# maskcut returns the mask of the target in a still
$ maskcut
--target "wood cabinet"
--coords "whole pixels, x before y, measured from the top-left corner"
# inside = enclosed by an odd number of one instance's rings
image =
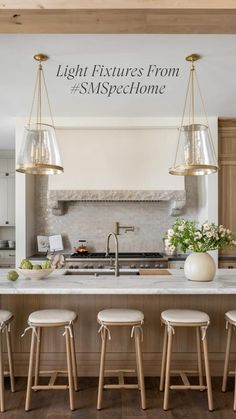
[[[14,158],[0,158],[0,226],[15,226],[15,162]]]
[[[236,233],[236,119],[219,119],[219,168],[220,166],[219,175],[219,223],[230,229]],[[223,250],[219,253],[222,255],[236,255],[236,248],[228,248]]]

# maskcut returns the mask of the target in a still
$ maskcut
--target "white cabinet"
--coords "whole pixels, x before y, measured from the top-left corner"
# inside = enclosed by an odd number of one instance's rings
[[[15,160],[12,158],[0,158],[0,226],[15,226]]]
[[[15,250],[10,250],[10,249],[8,250],[0,250],[0,268],[14,268],[15,266]]]
[[[15,224],[15,177],[9,177],[7,180],[7,220],[10,226],[14,226]]]
[[[8,184],[8,179],[5,177],[0,177],[0,224],[1,226],[6,225],[8,216],[7,209],[7,200],[8,192],[7,194]]]
[[[15,160],[14,158],[0,157],[0,176],[14,176],[15,174]]]

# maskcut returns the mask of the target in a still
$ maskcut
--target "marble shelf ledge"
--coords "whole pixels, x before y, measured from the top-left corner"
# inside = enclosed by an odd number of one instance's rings
[[[48,279],[38,280],[24,279],[20,278],[15,282],[8,281],[6,277],[8,270],[4,269],[0,269],[0,294],[36,294],[69,295],[73,294],[96,295],[189,295],[229,295],[236,294],[236,269],[219,269],[215,279],[211,282],[202,283],[188,281],[184,276],[183,271],[176,269],[169,270],[172,275],[168,276],[163,276],[159,275],[153,276],[136,276],[124,275],[118,278],[111,276],[101,276],[97,277],[85,275],[81,275],[65,276],[54,271]]]
[[[48,190],[48,205],[54,215],[63,215],[65,212],[65,203],[72,201],[81,201],[94,202],[98,201],[109,202],[113,202],[117,201],[124,202],[130,202],[134,201],[139,202],[147,202],[170,201],[171,209],[171,215],[175,216],[180,214],[186,203],[186,192],[183,190]]]

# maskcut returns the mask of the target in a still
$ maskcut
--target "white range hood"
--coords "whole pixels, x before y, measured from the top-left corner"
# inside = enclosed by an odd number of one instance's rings
[[[58,139],[63,160],[64,173],[58,176],[50,176],[48,196],[49,206],[55,215],[62,215],[64,211],[64,202],[74,201],[170,201],[171,212],[175,215],[179,214],[186,201],[184,177],[172,176],[167,172],[174,159],[177,137],[177,127],[171,127],[160,128],[156,127],[144,128],[112,128],[62,129],[58,130]]]

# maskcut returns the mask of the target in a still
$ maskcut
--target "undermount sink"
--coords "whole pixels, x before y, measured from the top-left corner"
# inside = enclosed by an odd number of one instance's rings
[[[90,276],[97,276],[95,277],[102,276],[108,276],[115,277],[114,271],[111,270],[111,271],[99,269],[99,270],[93,269],[95,270],[84,270],[80,271],[72,270],[67,270],[64,275],[69,276],[81,275],[82,277],[83,275]],[[136,270],[133,271],[129,270],[123,270],[125,271],[120,271],[119,275],[121,276],[124,275],[139,275],[139,272]]]

